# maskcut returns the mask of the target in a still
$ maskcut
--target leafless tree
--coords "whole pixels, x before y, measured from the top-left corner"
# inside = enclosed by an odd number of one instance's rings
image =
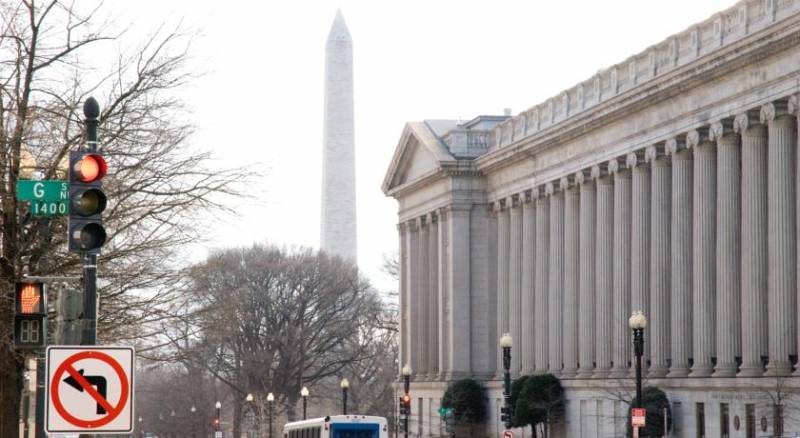
[[[173,261],[176,250],[198,238],[198,213],[211,208],[221,208],[222,196],[235,194],[238,171],[209,168],[208,153],[190,147],[189,138],[193,131],[176,91],[195,77],[187,65],[192,35],[163,27],[131,48],[112,22],[102,18],[100,9],[88,9],[85,3],[50,0],[44,2],[0,0],[0,436],[16,435],[22,362],[10,344],[13,282],[25,275],[78,275],[80,258],[65,251],[65,219],[32,217],[27,206],[17,201],[15,189],[18,180],[34,178],[63,179],[67,154],[83,141],[81,104],[91,94],[101,102],[100,133],[101,149],[109,162],[110,174],[104,181],[110,205],[104,214],[110,238],[99,261],[100,290],[99,337],[101,342],[120,341],[132,343],[153,334],[147,329],[159,320],[172,317],[169,304],[175,299],[174,286],[179,279]],[[86,49],[92,47],[94,55],[103,54],[103,66],[94,65]]]
[[[233,402],[234,433],[238,433],[243,398],[249,392],[262,396],[271,391],[276,396],[275,406],[293,421],[303,385],[318,389],[311,398],[326,397],[320,391],[324,382],[337,382],[346,369],[361,366],[361,372],[373,372],[380,355],[386,354],[372,327],[381,319],[382,306],[378,295],[361,276],[354,265],[339,258],[306,249],[290,250],[273,246],[255,245],[248,248],[222,250],[213,254],[204,262],[191,269],[189,290],[196,305],[191,316],[199,337],[193,349],[182,348],[176,340],[184,335],[175,336],[177,360],[191,360],[201,364],[239,395]],[[363,375],[365,384],[375,376]],[[338,387],[332,395],[338,399]]]

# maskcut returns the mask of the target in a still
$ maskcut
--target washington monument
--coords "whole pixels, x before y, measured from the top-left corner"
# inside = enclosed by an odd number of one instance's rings
[[[357,255],[357,242],[354,135],[352,40],[341,11],[337,12],[326,42],[323,150],[322,200],[321,217],[321,249],[331,254],[340,256],[355,262]]]

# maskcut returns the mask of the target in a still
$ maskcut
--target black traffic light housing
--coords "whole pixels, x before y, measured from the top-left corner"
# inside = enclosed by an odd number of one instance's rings
[[[45,283],[39,282],[17,282],[15,286],[14,303],[15,312],[14,331],[14,343],[17,348],[43,348],[46,344],[47,296]]]
[[[86,254],[99,254],[101,249],[107,238],[101,215],[106,207],[107,200],[102,188],[102,180],[107,172],[107,165],[105,159],[98,153],[86,151],[76,151],[69,154],[70,208],[68,231],[68,251]]]
[[[502,406],[501,409],[501,420],[507,428],[511,428],[513,423],[512,419],[513,417],[512,413],[511,408],[510,406]]]

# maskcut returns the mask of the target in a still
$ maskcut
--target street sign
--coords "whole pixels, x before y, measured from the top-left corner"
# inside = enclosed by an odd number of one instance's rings
[[[503,433],[503,438],[514,438],[515,436],[514,432],[511,430],[505,430]]]
[[[17,199],[23,201],[68,201],[69,197],[69,185],[67,181],[53,180],[18,180],[16,188]]]
[[[134,417],[133,403],[134,365],[134,349],[130,347],[87,346],[83,347],[63,346],[50,346],[46,352],[46,433],[129,433],[133,431]]]
[[[63,216],[69,214],[69,200],[61,200],[59,201],[31,201],[31,214],[34,216]]]
[[[631,423],[633,427],[646,427],[646,410],[643,408],[633,408],[632,410]]]

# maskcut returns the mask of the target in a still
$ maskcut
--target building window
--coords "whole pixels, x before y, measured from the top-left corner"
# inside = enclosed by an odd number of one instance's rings
[[[746,430],[746,438],[756,438],[756,427],[755,408],[755,404],[745,404]]]
[[[681,436],[682,417],[683,413],[682,402],[678,401],[673,402],[672,419],[672,432],[677,436]]]
[[[773,431],[774,436],[783,436],[783,425],[782,404],[773,404],[773,425],[774,423]]]
[[[725,403],[720,403],[720,422],[721,438],[729,438],[730,436],[729,423],[730,425],[729,416],[729,404]]]
[[[696,403],[696,438],[705,438],[705,420],[704,403]]]
[[[424,398],[418,398],[419,411],[418,412],[418,432],[419,436],[423,436],[423,427],[424,417],[423,402]]]

